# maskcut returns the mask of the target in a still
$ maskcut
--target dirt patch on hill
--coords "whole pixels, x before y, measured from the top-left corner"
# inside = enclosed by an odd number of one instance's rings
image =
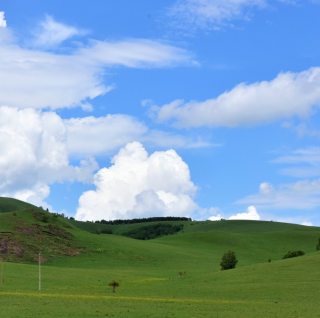
[[[7,254],[19,257],[19,258],[23,258],[23,257],[25,253],[25,249],[23,248],[22,247],[17,239],[14,239],[6,237],[4,238],[0,238],[0,254],[5,255]]]
[[[21,262],[21,261],[32,262],[39,262],[39,250],[42,253],[41,262],[47,262],[51,258],[64,256],[75,257],[87,249],[83,247],[78,246],[74,239],[74,235],[55,224],[42,225],[38,223],[32,224],[19,220],[14,228],[14,231],[10,232],[0,232],[0,257],[6,261]]]

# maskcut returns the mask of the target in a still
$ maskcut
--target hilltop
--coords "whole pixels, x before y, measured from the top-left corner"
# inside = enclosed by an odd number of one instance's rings
[[[38,207],[20,200],[15,199],[11,198],[4,197],[0,197],[0,213],[17,211],[21,210],[32,209],[38,209]]]

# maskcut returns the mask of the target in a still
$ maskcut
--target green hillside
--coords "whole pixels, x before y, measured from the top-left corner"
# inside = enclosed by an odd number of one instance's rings
[[[27,209],[36,209],[39,208],[33,205],[16,199],[4,197],[0,197],[0,213],[6,212],[10,212],[22,210]]]
[[[121,225],[106,225],[89,222],[79,222],[56,216],[40,209],[33,208],[0,214],[0,260],[4,261],[3,284],[0,294],[0,312],[6,317],[17,317],[17,309],[21,317],[104,317],[108,316],[121,317],[317,317],[317,296],[320,289],[318,270],[320,263],[320,254],[316,249],[320,228],[273,222],[254,221],[180,222],[162,222],[168,224],[184,224],[184,229],[176,234],[151,240],[135,240],[119,234],[144,226],[148,223]],[[239,261],[236,269],[221,272],[219,263],[223,254],[230,249],[234,250]],[[38,252],[42,251],[42,291],[38,292]],[[289,250],[303,250],[307,255],[291,259],[281,260]],[[115,294],[107,284],[115,279],[120,285]],[[101,234],[101,229],[112,230],[113,234]],[[180,278],[179,271],[187,272],[185,278]]]

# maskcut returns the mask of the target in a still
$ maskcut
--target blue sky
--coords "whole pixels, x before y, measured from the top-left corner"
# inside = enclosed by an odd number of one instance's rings
[[[94,5],[86,1],[11,1],[3,0],[0,10],[0,195],[13,197],[85,220],[125,218],[174,215],[213,220],[226,218],[273,220],[310,225],[320,225],[320,130],[319,126],[320,86],[320,43],[318,38],[320,1],[252,0],[234,0],[96,1]]]

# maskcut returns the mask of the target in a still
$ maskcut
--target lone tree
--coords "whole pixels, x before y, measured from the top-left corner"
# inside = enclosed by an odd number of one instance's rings
[[[320,236],[318,239],[318,243],[316,247],[316,250],[319,251],[320,249]]]
[[[226,270],[235,268],[236,264],[237,264],[238,260],[236,259],[235,252],[231,250],[228,251],[228,252],[224,254],[220,263],[221,269],[222,270]]]
[[[112,287],[113,287],[113,292],[117,291],[116,290],[116,287],[120,286],[119,285],[119,283],[115,281],[113,281],[108,284],[108,285]]]

